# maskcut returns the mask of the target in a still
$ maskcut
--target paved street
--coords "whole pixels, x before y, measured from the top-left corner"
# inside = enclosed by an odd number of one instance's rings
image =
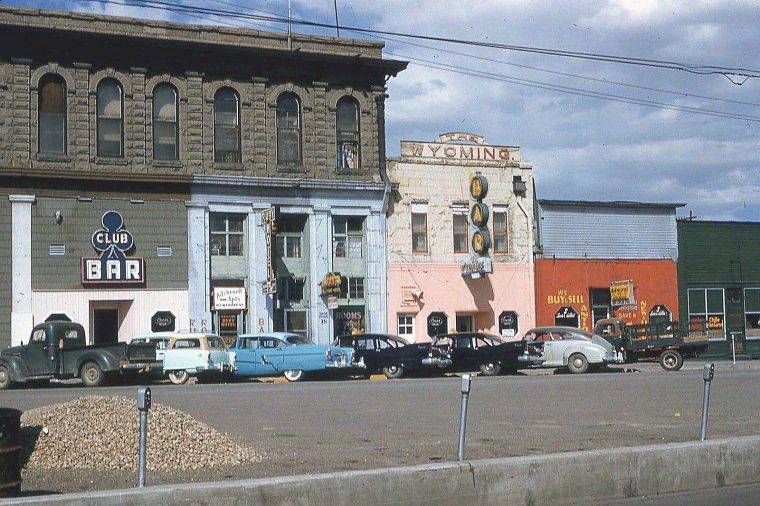
[[[218,385],[154,386],[154,402],[167,404],[192,415],[265,454],[265,461],[240,468],[150,476],[154,482],[271,476],[417,464],[450,460],[455,456],[460,383],[457,378],[407,379],[394,381],[357,380],[308,382],[299,384],[257,383]],[[690,440],[698,436],[703,383],[699,363],[691,363],[682,371],[670,374],[650,366],[637,367],[648,372],[610,372],[578,376],[562,374],[523,375],[476,379],[473,385],[468,432],[467,457],[482,458],[568,451]],[[756,364],[741,364],[735,369],[724,363],[718,365],[711,403],[709,434],[713,437],[760,434],[760,393],[757,388],[760,372]],[[92,472],[26,473],[26,488],[56,491],[132,486],[134,477],[130,474]],[[91,390],[68,386],[35,390],[14,390],[2,393],[2,405],[27,409],[89,395],[134,395],[135,387],[114,387]]]

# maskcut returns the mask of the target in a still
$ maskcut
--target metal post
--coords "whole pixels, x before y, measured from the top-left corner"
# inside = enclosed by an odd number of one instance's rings
[[[466,434],[467,410],[469,393],[470,392],[472,375],[468,374],[462,374],[461,393],[461,406],[460,415],[459,440],[457,458],[458,461],[464,461],[465,436]]]
[[[735,339],[735,332],[733,332],[731,333],[732,345],[732,351],[733,365],[737,364],[736,363],[736,358]]]
[[[138,387],[137,405],[139,412],[139,438],[138,461],[138,487],[145,487],[146,473],[147,433],[148,414],[151,404],[151,394],[150,387]]]
[[[707,430],[708,414],[711,382],[714,375],[714,363],[705,363],[703,371],[704,388],[703,397],[702,412],[700,436],[702,442],[707,438]]]

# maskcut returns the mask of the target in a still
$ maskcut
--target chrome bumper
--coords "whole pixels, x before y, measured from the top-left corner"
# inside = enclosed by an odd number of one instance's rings
[[[328,360],[326,363],[326,368],[332,368],[330,369],[341,368],[366,368],[366,364],[364,362],[363,357],[357,362],[347,362],[344,357],[339,357],[334,360]]]
[[[452,360],[447,358],[431,357],[426,357],[421,360],[423,365],[432,366],[436,366],[442,368],[448,367],[452,365]]]
[[[614,352],[605,354],[604,359],[603,358],[605,364],[621,364],[625,363],[625,355],[621,352]]]

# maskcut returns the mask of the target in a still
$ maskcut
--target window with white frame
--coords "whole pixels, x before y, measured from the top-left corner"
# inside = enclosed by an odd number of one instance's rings
[[[469,236],[468,213],[468,207],[466,203],[457,203],[452,206],[453,222],[453,241],[454,253],[469,253]]]
[[[402,337],[414,339],[414,334],[415,320],[414,315],[408,314],[397,314],[397,334]]]
[[[281,258],[302,258],[302,238],[306,220],[304,216],[298,215],[282,215],[277,225],[278,229],[275,239],[275,254]]]
[[[345,258],[358,259],[363,257],[363,217],[333,217],[333,254],[335,258]]]
[[[746,288],[744,293],[745,309],[745,338],[749,340],[755,340],[760,339],[760,288]]]
[[[507,206],[501,205],[493,205],[493,220],[492,224],[493,236],[493,245],[495,253],[508,253],[509,249],[508,216],[508,211]]]
[[[349,299],[363,299],[365,295],[364,288],[364,277],[354,277],[342,276],[341,283],[341,297]]]
[[[411,203],[411,218],[412,240],[412,253],[428,253],[429,249],[428,245],[427,222],[427,203]]]
[[[210,213],[210,229],[211,235],[210,248],[212,256],[244,256],[244,231],[245,215],[237,214]]]

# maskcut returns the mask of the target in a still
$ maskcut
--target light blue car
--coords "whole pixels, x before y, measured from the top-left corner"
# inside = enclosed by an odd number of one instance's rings
[[[235,375],[241,377],[284,375],[287,380],[294,382],[302,380],[306,373],[336,369],[361,368],[363,364],[353,362],[353,349],[351,348],[314,344],[301,335],[282,332],[239,335],[234,346],[228,350]]]

